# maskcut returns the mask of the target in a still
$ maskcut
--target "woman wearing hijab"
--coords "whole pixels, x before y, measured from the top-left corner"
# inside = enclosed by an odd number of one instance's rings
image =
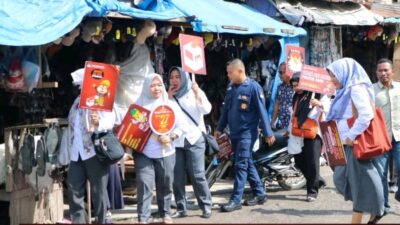
[[[379,174],[373,163],[373,159],[369,160],[357,160],[353,154],[353,147],[355,138],[367,129],[371,120],[374,116],[374,92],[372,84],[364,69],[354,59],[348,58],[344,58],[333,62],[327,68],[337,90],[328,115],[326,120],[337,120],[340,137],[344,146],[347,162],[346,166],[339,166],[335,167],[334,176],[334,183],[338,191],[344,196],[345,200],[349,200],[353,202],[353,206],[352,223],[361,223],[363,213],[367,213],[371,214],[370,218],[368,223],[376,223],[384,214],[384,210],[383,189]],[[358,114],[354,124],[350,129],[346,121],[353,116],[352,106],[353,104]]]
[[[70,158],[70,162],[67,181],[68,187],[68,195],[71,221],[75,224],[81,224],[86,223],[86,214],[84,206],[85,189],[86,180],[89,180],[91,192],[91,199],[93,203],[93,212],[97,223],[102,224],[106,223],[107,201],[107,185],[110,166],[100,162],[96,154],[91,137],[94,132],[105,132],[114,128],[115,116],[115,112],[96,111],[79,108],[80,97],[77,97],[70,110],[68,118],[70,136],[69,137],[68,146]],[[74,83],[78,85],[82,85],[84,69],[80,69],[71,74],[74,79]]]
[[[184,114],[181,119],[187,122],[189,132],[180,137],[177,142],[176,157],[176,163],[174,171],[174,194],[177,207],[177,211],[172,217],[187,217],[187,204],[185,194],[186,172],[188,172],[198,204],[202,212],[201,218],[210,218],[212,204],[211,195],[205,174],[204,156],[205,154],[205,141],[201,133],[206,131],[203,116],[211,111],[211,105],[204,93],[195,82],[191,82],[188,73],[183,72],[180,67],[171,67],[169,74],[169,97],[179,104]]]
[[[175,102],[169,100],[161,76],[154,73],[145,78],[141,95],[135,103],[151,111],[160,105],[167,105],[171,107],[175,114],[176,121],[175,126],[169,134],[163,135],[152,134],[146,144],[142,153],[134,152],[134,158],[137,182],[137,194],[138,204],[137,209],[139,223],[147,223],[151,222],[151,206],[153,186],[154,180],[156,185],[156,194],[157,198],[158,212],[164,223],[172,223],[171,212],[171,200],[173,189],[173,173],[175,162],[175,147],[174,141],[184,134],[183,128],[187,125],[178,118],[182,118],[181,111]]]
[[[325,180],[320,175],[320,165],[319,161],[321,156],[322,142],[320,135],[318,134],[314,139],[308,138],[303,138],[303,144],[302,151],[298,154],[294,155],[296,165],[297,165],[305,177],[307,182],[306,186],[307,190],[307,196],[306,200],[309,202],[315,201],[318,195],[319,188],[326,185]],[[329,112],[330,104],[330,100],[328,96],[325,95],[315,94],[314,97],[312,92],[305,91],[297,88],[300,76],[300,73],[295,73],[290,81],[290,83],[295,92],[293,99],[293,115],[298,118],[298,127],[302,126],[306,119],[318,120],[320,113]]]

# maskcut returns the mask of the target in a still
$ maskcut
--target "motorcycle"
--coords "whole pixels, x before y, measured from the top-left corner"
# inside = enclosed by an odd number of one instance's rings
[[[279,130],[274,133],[276,141],[272,146],[268,146],[264,141],[264,137],[260,137],[259,146],[253,153],[253,159],[261,180],[266,188],[274,182],[277,182],[279,186],[286,190],[302,189],[306,184],[306,179],[299,169],[295,165],[293,155],[289,154],[287,150],[288,135],[284,135],[285,130]],[[218,154],[214,154],[213,158],[206,170],[206,176],[210,189],[217,180],[222,178],[227,170],[233,163],[233,156],[218,158]]]

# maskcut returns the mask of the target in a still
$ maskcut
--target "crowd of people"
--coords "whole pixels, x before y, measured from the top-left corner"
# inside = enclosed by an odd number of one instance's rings
[[[336,121],[347,159],[347,165],[334,167],[334,183],[337,190],[345,199],[353,202],[352,223],[361,223],[363,213],[370,213],[369,223],[377,223],[390,209],[388,197],[389,189],[387,176],[390,160],[394,160],[398,175],[400,170],[400,83],[392,80],[394,75],[392,62],[387,59],[378,60],[376,75],[379,81],[373,85],[363,67],[352,58],[345,58],[334,61],[326,68],[336,88],[335,96],[330,96],[312,93],[298,88],[299,73],[295,73],[292,77],[287,76],[284,63],[278,67],[282,83],[279,85],[271,121],[265,105],[266,101],[262,87],[255,81],[247,76],[245,66],[239,58],[228,62],[226,70],[229,81],[218,125],[215,129],[215,136],[219,137],[228,127],[233,150],[234,172],[233,191],[228,202],[220,207],[220,212],[230,212],[241,209],[242,205],[251,206],[267,202],[267,194],[254,165],[252,149],[261,132],[265,142],[271,146],[275,140],[274,133],[275,129],[288,129],[287,136],[291,131],[293,116],[300,127],[308,119],[319,121]],[[211,112],[211,105],[205,94],[191,77],[179,67],[171,67],[166,81],[161,75],[152,73],[145,78],[141,95],[134,103],[150,110],[161,104],[170,106],[178,119],[171,132],[166,135],[152,134],[141,153],[133,151],[136,173],[138,223],[152,223],[151,207],[154,183],[158,210],[158,214],[164,223],[173,223],[173,218],[186,217],[188,208],[185,192],[186,177],[189,176],[201,213],[201,217],[207,219],[211,217],[212,197],[205,175],[205,140],[202,133],[206,131],[203,116]],[[99,112],[78,108],[79,97],[71,108],[69,116],[71,162],[68,177],[70,215],[73,223],[85,223],[84,200],[86,179],[90,181],[95,218],[98,223],[106,223],[107,201],[107,181],[110,168],[100,163],[95,155],[93,144],[90,139],[92,133],[113,129],[118,123],[116,119],[118,112]],[[384,113],[388,133],[392,141],[393,149],[383,155],[367,160],[357,160],[352,153],[356,137],[366,130],[374,116],[374,106],[381,107]],[[316,200],[320,188],[327,184],[319,172],[321,151],[323,144],[320,132],[313,138],[303,138],[300,153],[294,155],[296,164],[307,180],[305,201],[312,202]],[[246,182],[249,182],[253,196],[241,202]],[[353,126],[348,127],[347,120],[353,116],[354,107],[359,114]],[[173,195],[176,203],[176,212],[171,211]],[[400,190],[396,190],[395,199],[400,202]],[[398,178],[397,188],[400,183]]]

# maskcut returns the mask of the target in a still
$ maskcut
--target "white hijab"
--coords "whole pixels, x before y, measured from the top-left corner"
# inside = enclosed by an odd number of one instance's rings
[[[168,94],[166,91],[161,75],[154,73],[152,73],[147,76],[144,81],[143,88],[140,97],[137,99],[136,104],[140,105],[147,109],[151,111],[154,108],[159,105],[164,104],[168,104]],[[155,98],[151,95],[150,86],[154,79],[159,79],[162,85],[162,94],[159,98]]]

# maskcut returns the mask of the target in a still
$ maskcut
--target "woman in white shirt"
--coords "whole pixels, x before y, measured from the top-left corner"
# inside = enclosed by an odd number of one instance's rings
[[[170,99],[174,99],[180,106],[184,114],[181,119],[186,121],[188,125],[188,132],[181,136],[177,142],[176,157],[176,163],[174,171],[174,194],[177,207],[177,212],[172,216],[177,217],[183,217],[187,216],[187,206],[185,194],[186,172],[187,172],[191,181],[198,204],[202,212],[201,218],[209,218],[211,215],[211,210],[212,204],[211,195],[205,175],[204,154],[205,156],[205,141],[201,133],[206,131],[203,116],[211,112],[211,105],[203,91],[199,87],[196,82],[191,81],[188,74],[183,71],[180,67],[171,67],[169,74],[169,89],[168,93]]]
[[[68,185],[68,194],[71,222],[81,224],[86,223],[86,215],[84,205],[85,189],[86,180],[89,180],[94,210],[93,212],[96,219],[96,223],[104,224],[105,222],[107,207],[107,185],[110,166],[99,161],[96,155],[91,138],[92,132],[104,132],[113,128],[115,119],[115,112],[95,111],[79,108],[79,96],[75,101],[70,110],[68,118],[70,133],[70,138],[68,143],[68,147],[70,155],[70,162],[67,181]]]
[[[322,145],[322,140],[319,133],[315,138],[304,138],[300,139],[302,144],[302,149],[300,153],[294,155],[295,162],[305,177],[307,181],[306,187],[307,191],[307,196],[306,201],[311,202],[315,201],[318,195],[319,188],[326,185],[325,180],[320,175],[320,160]],[[319,120],[320,113],[329,112],[330,104],[330,99],[328,96],[310,92],[302,90],[297,87],[300,79],[300,72],[293,74],[290,83],[295,92],[293,99],[293,116],[297,117],[298,127],[301,127],[306,120],[307,119]],[[291,134],[288,138],[294,138]]]
[[[156,194],[157,198],[158,212],[164,223],[172,223],[171,212],[171,201],[173,189],[173,173],[175,162],[175,146],[174,141],[180,137],[184,131],[186,124],[181,118],[183,117],[182,113],[177,104],[169,99],[163,83],[162,77],[158,74],[152,73],[145,78],[141,95],[135,103],[141,106],[152,112],[158,105],[168,105],[173,109],[176,120],[175,126],[170,133],[162,135],[152,133],[144,148],[142,153],[134,152],[133,155],[135,163],[136,176],[137,180],[137,193],[138,205],[137,207],[138,219],[140,223],[147,223],[151,222],[151,204],[153,193],[153,186],[154,180],[156,185]]]
[[[384,214],[384,207],[383,188],[381,180],[377,170],[374,165],[374,159],[368,160],[358,160],[354,157],[353,148],[355,138],[367,129],[374,114],[373,108],[370,106],[374,104],[374,93],[372,84],[368,76],[362,66],[353,59],[349,58],[344,58],[335,61],[328,66],[327,69],[337,89],[329,114],[327,116],[327,120],[336,120],[338,124],[338,128],[340,137],[344,146],[347,162],[346,166],[336,166],[334,172],[334,182],[339,193],[343,195],[345,199],[353,202],[353,206],[352,223],[361,223],[363,213],[370,213],[369,223],[376,223]],[[354,124],[350,129],[346,121],[353,116],[352,107],[353,103],[358,115]]]

